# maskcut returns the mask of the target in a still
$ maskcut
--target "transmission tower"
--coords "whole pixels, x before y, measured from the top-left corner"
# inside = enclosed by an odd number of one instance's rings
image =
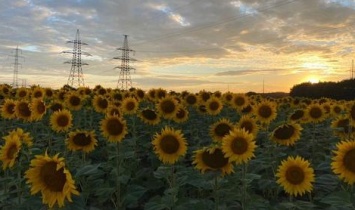
[[[71,68],[67,83],[69,86],[74,87],[76,86],[76,81],[77,83],[77,87],[84,86],[84,77],[82,67],[82,65],[88,65],[87,63],[83,63],[81,60],[81,55],[91,56],[91,54],[81,51],[81,46],[84,45],[88,45],[88,44],[81,42],[79,29],[77,29],[76,36],[75,40],[65,42],[68,43],[73,43],[73,50],[71,51],[64,51],[61,53],[68,53],[73,55],[71,60],[63,63],[70,64],[71,64]],[[77,78],[77,80],[74,79]]]
[[[129,57],[129,53],[132,52],[134,53],[135,51],[131,49],[129,49],[128,44],[128,38],[127,40],[128,35],[124,35],[124,41],[123,46],[122,48],[118,48],[116,49],[122,51],[122,56],[120,57],[114,57],[114,59],[120,59],[121,61],[121,66],[114,67],[120,69],[119,79],[117,84],[117,88],[122,88],[120,89],[128,90],[131,86],[132,88],[132,82],[130,74],[130,70],[135,70],[135,68],[130,67],[129,62],[132,61],[136,61],[138,60]]]
[[[19,51],[22,55],[22,50],[18,48],[18,45],[14,50],[14,55],[12,55],[10,56],[14,57],[14,68],[13,79],[12,86],[13,88],[17,88],[19,87],[18,84],[18,72],[19,66],[23,66],[21,65],[23,64],[19,63],[19,58],[23,58],[24,60],[24,57],[19,55]]]

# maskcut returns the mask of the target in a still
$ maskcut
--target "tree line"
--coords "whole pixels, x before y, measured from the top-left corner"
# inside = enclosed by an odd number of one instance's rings
[[[315,99],[324,97],[339,100],[354,100],[355,98],[355,79],[349,79],[347,80],[343,80],[339,82],[325,82],[313,83],[307,82],[295,85],[291,88],[290,92],[290,96],[295,97],[304,97],[311,98]]]

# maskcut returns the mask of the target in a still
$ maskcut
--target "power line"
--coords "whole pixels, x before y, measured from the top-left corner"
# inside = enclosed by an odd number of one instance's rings
[[[114,59],[118,59],[121,60],[121,66],[114,67],[120,69],[119,79],[117,83],[117,88],[119,88],[119,87],[123,90],[128,90],[130,86],[131,88],[132,86],[132,81],[130,75],[130,70],[135,70],[134,68],[130,67],[130,61],[136,61],[136,59],[130,58],[130,52],[134,52],[134,50],[130,49],[128,46],[128,35],[124,35],[124,40],[123,47],[116,49],[122,51],[122,53],[121,57],[114,57]]]
[[[75,40],[69,41],[66,42],[68,43],[72,43],[73,45],[73,50],[71,51],[64,51],[61,53],[68,53],[73,55],[71,61],[67,61],[63,63],[70,64],[71,64],[71,68],[67,84],[73,87],[75,87],[76,86],[75,81],[74,83],[76,77],[77,78],[77,87],[84,86],[84,77],[82,67],[82,65],[88,65],[87,63],[83,63],[81,60],[81,55],[84,55],[91,56],[90,54],[82,51],[81,48],[82,45],[88,45],[85,43],[81,42],[79,29],[77,29],[76,36]]]
[[[20,52],[22,55],[22,50],[18,48],[18,45],[14,50],[14,55],[11,55],[9,56],[14,57],[14,61],[13,65],[14,63],[13,79],[12,86],[13,88],[17,88],[19,87],[18,82],[18,72],[19,66],[23,66],[21,65],[23,64],[19,63],[19,58],[23,58],[24,60],[24,57],[19,55]]]

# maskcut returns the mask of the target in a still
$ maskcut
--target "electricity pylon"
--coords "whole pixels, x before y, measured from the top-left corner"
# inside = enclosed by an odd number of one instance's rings
[[[81,60],[81,55],[91,56],[91,54],[82,51],[81,48],[82,45],[88,45],[88,44],[81,42],[79,29],[77,29],[76,37],[75,40],[65,42],[68,43],[73,43],[73,50],[71,51],[64,51],[61,53],[69,53],[73,55],[72,60],[64,62],[64,63],[69,64],[71,64],[71,68],[67,83],[68,85],[72,87],[76,87],[75,80],[76,77],[77,79],[77,87],[84,86],[84,77],[82,67],[82,65],[88,65],[87,63],[83,63]]]
[[[123,46],[122,48],[118,48],[116,49],[122,51],[122,53],[121,57],[114,57],[114,59],[118,59],[121,60],[121,66],[114,67],[120,69],[119,79],[118,80],[117,84],[117,88],[121,88],[123,90],[128,90],[131,86],[132,88],[132,82],[130,74],[130,70],[135,70],[135,68],[131,67],[130,68],[129,62],[132,61],[136,61],[138,60],[129,57],[129,53],[132,52],[134,53],[135,51],[131,49],[129,49],[128,44],[128,38],[127,40],[128,35],[124,35],[124,41]]]
[[[19,55],[19,51],[22,55],[22,50],[18,48],[18,45],[14,50],[14,55],[10,55],[14,57],[14,59],[15,59],[13,64],[14,64],[13,80],[12,85],[13,88],[17,88],[19,87],[18,84],[18,70],[19,66],[23,66],[21,65],[23,64],[19,63],[19,58],[23,58],[24,60],[24,57]]]

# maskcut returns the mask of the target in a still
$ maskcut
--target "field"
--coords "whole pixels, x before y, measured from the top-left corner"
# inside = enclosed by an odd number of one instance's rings
[[[92,210],[107,209],[145,209],[149,210],[170,209],[178,210],[191,209],[199,210],[218,209],[355,209],[355,101],[338,101],[326,98],[314,99],[283,97],[278,99],[240,93],[209,92],[202,90],[198,93],[182,92],[172,92],[159,88],[147,90],[135,89],[124,91],[102,87],[73,89],[69,87],[54,89],[38,87],[12,89],[9,85],[0,85],[1,106],[0,131],[2,138],[0,142],[0,209],[26,209],[30,210],[49,209],[88,209]]]

